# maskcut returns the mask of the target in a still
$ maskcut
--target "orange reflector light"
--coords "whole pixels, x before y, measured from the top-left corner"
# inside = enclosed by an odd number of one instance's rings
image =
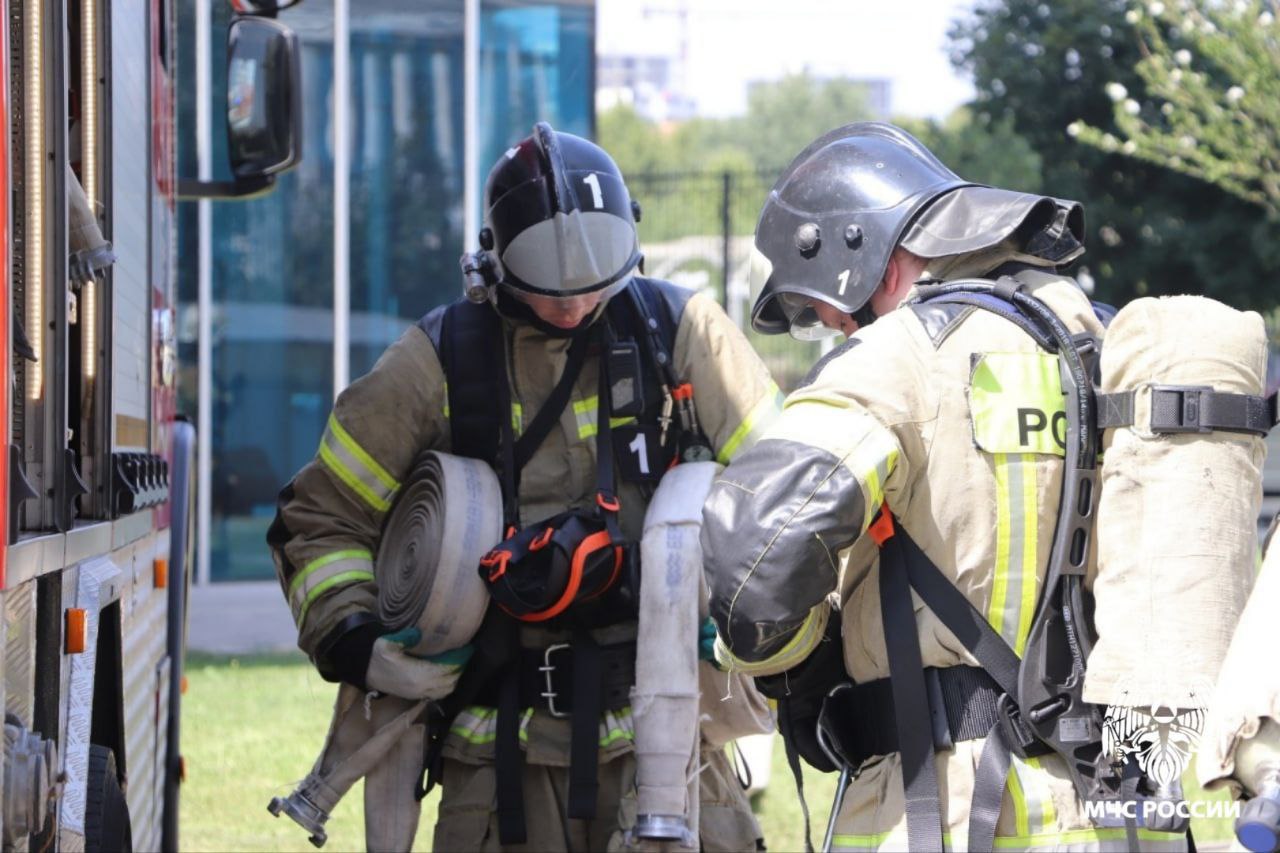
[[[188,688],[188,681],[187,676],[183,675],[180,681],[180,695],[186,695]]]
[[[167,559],[161,558],[153,560],[154,578],[154,584],[155,588],[163,589],[167,587],[168,575],[168,563]]]
[[[66,612],[66,622],[65,649],[67,654],[77,654],[82,653],[86,650],[87,627],[87,611],[82,608],[69,608]]]

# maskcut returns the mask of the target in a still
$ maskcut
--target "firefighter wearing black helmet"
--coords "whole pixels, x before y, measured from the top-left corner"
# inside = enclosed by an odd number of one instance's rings
[[[1075,203],[974,185],[954,174],[913,137],[891,124],[859,123],[837,129],[808,146],[777,181],[760,215],[755,241],[759,295],[752,317],[757,331],[806,337],[843,332],[849,339],[816,365],[768,432],[724,470],[704,509],[703,544],[722,664],[757,676],[761,689],[779,699],[780,727],[792,748],[825,771],[845,767],[853,778],[833,819],[831,845],[839,850],[1127,849],[1133,841],[1123,826],[1097,827],[1090,821],[1064,759],[1027,734],[1011,703],[1053,543],[1064,472],[1064,399],[1058,361],[1003,299],[940,300],[941,284],[976,278],[1041,301],[1073,335],[1103,336],[1103,323],[1079,284],[1059,270],[1082,253],[1083,214]],[[1138,841],[1157,850],[1184,845],[1185,838],[1142,830]],[[998,646],[1005,670],[988,672],[985,649]]]
[[[432,311],[388,349],[373,369],[339,395],[316,457],[284,488],[269,539],[299,630],[299,643],[326,678],[380,693],[441,700],[450,718],[427,721],[435,741],[426,770],[443,785],[434,849],[618,849],[636,818],[630,689],[634,679],[639,539],[648,499],[662,473],[679,461],[715,457],[726,463],[749,447],[776,415],[780,396],[759,359],[713,299],[643,276],[632,200],[616,164],[598,145],[542,124],[501,156],[489,175],[480,253],[463,257],[468,298]],[[523,530],[594,531],[591,547],[573,551],[582,582],[571,590],[558,577],[528,578],[504,561],[485,571],[496,604],[464,670],[411,658],[377,620],[372,565],[382,522],[416,455],[429,448],[487,460],[503,481],[509,537],[494,551],[542,548],[550,537],[518,543]],[[708,850],[754,850],[760,833],[722,750],[707,750],[701,775],[701,845]],[[575,681],[574,673],[594,670],[600,677]]]

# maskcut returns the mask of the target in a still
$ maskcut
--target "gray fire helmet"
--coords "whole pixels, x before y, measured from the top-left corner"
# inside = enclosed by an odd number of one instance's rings
[[[933,200],[955,188],[971,185],[946,167],[914,137],[892,124],[860,121],[834,130],[809,145],[790,165],[771,190],[757,224],[752,264],[753,286],[762,283],[752,313],[752,325],[759,333],[776,334],[790,331],[795,337],[809,337],[823,329],[809,301],[819,299],[853,315],[868,302],[884,275],[891,254],[914,217]]]
[[[565,297],[622,287],[641,259],[632,201],[618,166],[604,150],[586,139],[553,130],[549,124],[539,121],[530,135],[507,151],[489,173],[485,194],[487,230],[481,236],[482,247],[494,250],[502,284],[517,291],[544,296]]]

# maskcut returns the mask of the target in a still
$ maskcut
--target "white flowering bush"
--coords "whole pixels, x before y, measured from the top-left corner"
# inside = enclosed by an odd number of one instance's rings
[[[1143,57],[1134,68],[1145,85],[1145,92],[1130,92],[1118,82],[1107,83],[1105,91],[1114,104],[1114,120],[1120,137],[1076,120],[1068,129],[1069,135],[1083,143],[1171,168],[1212,183],[1267,209],[1272,216],[1280,216],[1280,26],[1276,18],[1277,0],[1168,0],[1164,2],[1133,2],[1125,17],[1143,39]]]

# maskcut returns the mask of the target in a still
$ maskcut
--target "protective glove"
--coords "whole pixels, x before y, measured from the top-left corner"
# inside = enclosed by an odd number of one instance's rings
[[[715,621],[709,617],[700,625],[698,643],[698,660],[710,662],[717,670],[725,671],[725,667],[718,661],[715,652],[717,633]]]
[[[406,651],[421,641],[421,629],[413,627],[379,637],[374,643],[364,680],[369,690],[412,700],[438,700],[452,692],[473,650],[470,644],[428,657],[419,657]]]
[[[756,678],[756,686],[766,697],[776,700],[778,729],[783,738],[811,766],[823,772],[834,772],[838,769],[817,741],[817,722],[826,693],[837,684],[849,680],[844,665],[840,628],[841,620],[839,610],[833,610],[823,638],[812,653],[799,664],[782,673]]]

